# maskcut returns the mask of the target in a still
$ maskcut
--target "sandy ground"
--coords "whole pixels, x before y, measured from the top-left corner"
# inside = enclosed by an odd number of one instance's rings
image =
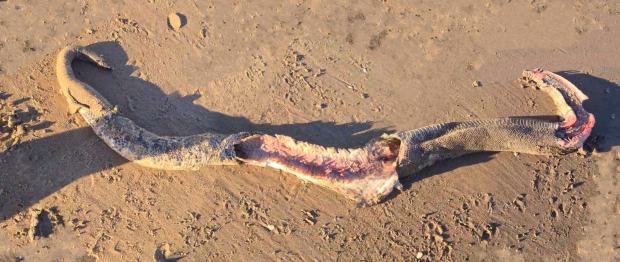
[[[345,1],[95,1],[0,1],[0,99],[2,119],[0,158],[0,260],[50,261],[54,260],[113,261],[294,260],[345,261],[358,260],[551,261],[610,261],[620,259],[620,105],[620,1],[559,0]],[[79,61],[73,65],[80,78],[97,88],[127,116],[151,131],[164,135],[189,135],[211,130],[222,132],[249,130],[283,134],[324,145],[348,147],[359,146],[381,133],[412,129],[439,122],[504,116],[553,115],[552,101],[536,90],[520,88],[516,80],[524,68],[541,67],[560,73],[578,85],[590,98],[585,107],[596,115],[597,123],[586,153],[555,157],[543,157],[509,153],[481,154],[445,161],[403,180],[406,190],[373,207],[357,208],[354,203],[334,193],[270,169],[246,167],[216,167],[190,172],[153,170],[128,163],[103,144],[78,115],[69,114],[56,82],[53,63],[59,48],[78,42],[103,55],[115,70],[106,72]],[[182,27],[172,30],[166,17],[179,12]]]

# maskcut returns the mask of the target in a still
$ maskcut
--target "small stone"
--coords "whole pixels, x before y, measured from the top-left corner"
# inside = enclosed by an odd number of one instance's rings
[[[610,118],[613,120],[617,117],[616,116],[615,114],[611,114]]]
[[[604,92],[607,94],[610,94],[611,92],[610,88],[608,87],[607,87]]]
[[[362,92],[361,97],[365,99],[368,98],[369,98],[369,94],[365,93],[363,93]]]
[[[177,30],[181,28],[185,24],[183,20],[184,16],[181,14],[177,13],[173,13],[168,16],[168,24],[170,28],[176,31]]]
[[[472,85],[474,87],[481,87],[482,85],[483,84],[479,81],[477,80],[473,82]]]
[[[417,252],[416,255],[416,259],[420,259],[425,255],[421,252]]]

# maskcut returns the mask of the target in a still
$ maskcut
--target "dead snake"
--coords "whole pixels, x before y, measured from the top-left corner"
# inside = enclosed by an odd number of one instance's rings
[[[103,68],[112,69],[98,55],[80,46],[68,46],[57,55],[56,71],[61,93],[65,96],[72,112],[79,112],[94,131],[111,149],[130,161],[149,168],[180,170],[196,170],[207,165],[230,165],[247,164],[272,167],[292,174],[302,179],[339,192],[361,204],[375,204],[396,188],[400,189],[399,177],[408,176],[438,161],[476,152],[487,151],[509,151],[540,155],[563,154],[573,152],[581,147],[590,134],[595,122],[594,117],[582,107],[582,102],[588,98],[569,81],[551,72],[538,69],[524,71],[522,80],[546,92],[553,100],[563,121],[555,122],[529,118],[505,118],[444,123],[382,136],[371,141],[363,147],[352,149],[337,149],[297,141],[289,137],[278,135],[274,136],[247,132],[228,135],[209,132],[190,136],[159,136],[137,125],[131,120],[119,114],[114,106],[91,86],[77,79],[72,69],[72,62],[77,59],[91,62]]]

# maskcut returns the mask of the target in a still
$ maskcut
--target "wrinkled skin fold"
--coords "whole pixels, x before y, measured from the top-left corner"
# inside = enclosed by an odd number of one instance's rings
[[[275,168],[294,175],[301,179],[333,190],[364,205],[377,203],[395,189],[400,189],[399,177],[408,176],[438,161],[458,157],[466,154],[485,151],[507,151],[541,155],[564,154],[573,152],[580,148],[588,137],[595,123],[594,116],[586,111],[581,104],[588,98],[575,86],[565,79],[551,72],[537,69],[523,71],[522,81],[545,92],[554,100],[561,121],[554,122],[522,117],[479,120],[438,124],[413,130],[384,135],[359,148],[349,149],[330,148],[299,141],[280,135],[273,136],[248,132],[229,134],[206,133],[189,136],[160,136],[138,126],[131,120],[120,115],[112,104],[92,87],[76,78],[71,66],[72,62],[77,59],[91,62],[105,69],[112,70],[99,56],[80,46],[65,47],[58,55],[56,71],[61,93],[65,96],[71,111],[79,113],[92,128],[95,133],[113,150],[128,160],[150,168],[180,170],[196,170],[209,165],[234,165],[245,164]]]

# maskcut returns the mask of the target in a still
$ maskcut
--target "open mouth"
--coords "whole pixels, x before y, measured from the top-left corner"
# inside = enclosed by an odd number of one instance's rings
[[[566,79],[554,73],[538,69],[524,71],[522,79],[525,85],[530,85],[543,90],[548,93],[556,105],[556,109],[562,120],[560,127],[556,133],[556,137],[560,139],[558,143],[565,148],[580,147],[590,135],[595,123],[595,119],[593,115],[586,111],[581,104],[589,98],[572,83]]]

